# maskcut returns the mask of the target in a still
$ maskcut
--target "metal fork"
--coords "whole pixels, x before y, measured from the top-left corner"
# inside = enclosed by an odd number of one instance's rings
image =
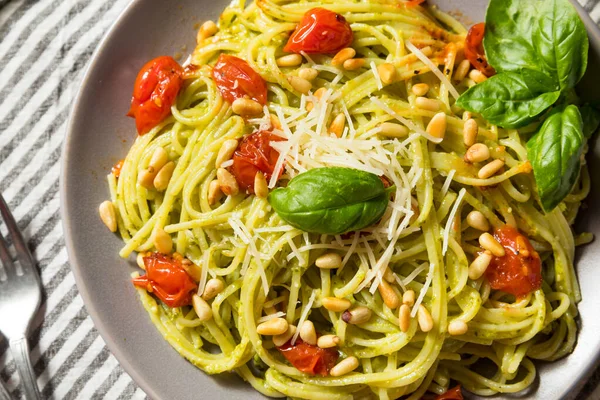
[[[27,333],[31,322],[39,308],[41,300],[41,285],[35,262],[19,229],[4,199],[0,193],[0,213],[7,227],[17,254],[18,264],[14,262],[9,250],[7,242],[0,232],[0,260],[4,269],[0,269],[0,331],[9,341],[10,349],[20,374],[24,392],[28,400],[37,400],[41,399],[32,365],[29,356],[29,346],[27,340]]]

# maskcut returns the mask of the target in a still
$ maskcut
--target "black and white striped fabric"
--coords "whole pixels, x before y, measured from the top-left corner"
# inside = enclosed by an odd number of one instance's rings
[[[68,263],[59,216],[59,160],[69,109],[80,82],[82,72],[103,35],[130,0],[7,0],[0,0],[0,190],[9,204],[40,265],[45,294],[41,314],[34,323],[30,340],[33,364],[44,399],[133,399],[146,398],[145,394],[120,367],[95,329],[78,294]],[[0,378],[17,399],[23,398],[18,375],[5,339],[0,336]],[[600,0],[579,0],[596,21],[600,21]],[[581,398],[599,399],[600,391],[593,393],[600,379],[598,372]]]

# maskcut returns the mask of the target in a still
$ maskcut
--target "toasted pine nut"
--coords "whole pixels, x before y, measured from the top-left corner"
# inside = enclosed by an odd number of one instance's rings
[[[526,242],[524,236],[521,235],[517,236],[517,237],[515,241],[516,241],[517,248],[516,250],[518,254],[523,256],[524,257],[528,257],[531,255]]]
[[[340,343],[340,339],[338,336],[334,335],[323,335],[318,338],[317,342],[317,346],[321,348],[331,348],[335,347]]]
[[[467,120],[472,119],[472,113],[469,111],[464,111],[462,115],[462,120],[466,122]]]
[[[388,267],[387,266],[384,272],[383,279],[390,283],[396,282],[395,281],[395,279],[394,274],[390,268]]]
[[[400,307],[399,314],[399,326],[402,332],[407,332],[410,326],[410,315],[411,311],[410,306],[406,304],[402,304]]]
[[[483,82],[487,80],[488,79],[483,73],[476,69],[474,69],[469,72],[469,78],[471,79],[478,84]]]
[[[313,94],[318,100],[320,100],[326,92],[327,89],[323,87],[317,89]],[[306,105],[306,109],[310,112],[314,107],[314,106],[313,102],[309,101]]]
[[[485,179],[489,178],[494,175],[503,168],[504,164],[505,164],[504,161],[500,160],[501,159],[497,159],[495,160],[490,162],[480,169],[478,173],[478,177],[481,179]]]
[[[276,63],[278,66],[283,67],[294,67],[302,64],[303,60],[301,55],[299,54],[290,54],[277,58]]]
[[[233,155],[238,146],[238,141],[234,139],[225,140],[218,152],[215,162],[215,165],[217,168],[221,166],[222,163],[232,158]]]
[[[471,67],[470,61],[465,59],[466,60],[461,61],[461,62],[456,69],[454,76],[454,80],[459,82],[465,79]]]
[[[269,192],[268,187],[268,185],[265,177],[263,173],[259,171],[255,176],[254,183],[254,191],[257,197],[261,198],[265,198],[267,197]]]
[[[154,167],[150,166],[148,168],[141,171],[138,175],[138,183],[142,186],[148,189],[152,189],[153,187],[153,182],[157,172],[158,172]]]
[[[168,254],[172,252],[173,243],[170,235],[164,231],[163,227],[157,227],[154,232],[153,243],[157,251],[163,254]]]
[[[352,71],[357,70],[361,68],[366,64],[366,60],[363,58],[351,58],[353,59],[346,60],[343,64],[343,68],[349,71]]]
[[[491,261],[492,257],[492,253],[488,250],[478,255],[474,260],[469,267],[468,272],[469,278],[472,280],[476,280],[480,278],[484,274],[488,267]]]
[[[158,191],[163,191],[167,189],[176,165],[172,160],[165,165],[161,168],[154,179],[153,183],[155,187]]]
[[[474,119],[470,118],[465,121],[463,131],[463,139],[466,146],[473,146],[476,142],[477,137],[479,128],[477,123]]]
[[[329,132],[335,134],[338,138],[342,136],[344,129],[346,121],[346,117],[344,113],[339,113],[334,119],[329,128]]]
[[[209,205],[213,205],[217,202],[219,201],[223,194],[220,187],[218,180],[214,180],[210,182],[208,190],[208,201]]]
[[[336,377],[344,375],[354,370],[359,366],[359,362],[357,358],[353,356],[351,356],[341,361],[330,370],[330,376]]]
[[[422,304],[420,304],[418,310],[417,314],[419,326],[422,332],[428,332],[432,330],[433,326],[433,321],[430,313],[426,307]]]
[[[310,81],[314,80],[318,75],[319,71],[309,67],[307,68],[302,68],[298,70],[298,75],[299,77],[307,80]]]
[[[446,127],[447,123],[446,114],[441,112],[435,115],[431,120],[428,125],[426,129],[427,133],[431,135],[436,138],[444,138],[446,131]]]
[[[448,333],[453,336],[464,335],[468,330],[468,324],[461,320],[455,320],[451,322],[450,322],[448,326]]]
[[[425,83],[419,83],[414,85],[413,84],[412,91],[413,93],[418,96],[424,96],[429,90],[429,85]]]
[[[153,153],[153,154],[149,163],[149,166],[153,167],[155,171],[159,171],[168,161],[168,155],[164,148],[160,147],[157,147]]]
[[[441,103],[437,100],[424,97],[417,97],[415,100],[415,104],[418,108],[430,111],[439,111],[441,107]]]
[[[379,132],[382,136],[399,138],[408,136],[409,131],[406,127],[397,123],[385,122],[380,125],[380,132]]]
[[[396,78],[397,74],[397,72],[395,66],[389,63],[383,63],[383,64],[378,65],[377,70],[381,79],[382,83],[386,85],[394,82]]]
[[[372,311],[368,308],[363,306],[359,306],[352,309],[345,311],[342,315],[342,320],[347,323],[357,325],[367,322],[372,316]]]
[[[464,160],[469,163],[477,163],[485,161],[490,158],[490,153],[489,149],[485,144],[481,143],[476,143],[470,147],[465,154]]]
[[[427,46],[423,48],[422,47],[421,51],[425,56],[430,57],[433,53],[433,48],[432,50],[431,46]]]
[[[409,289],[403,294],[403,298],[402,300],[403,304],[405,304],[411,307],[414,305],[415,301],[415,293],[414,291]]]
[[[333,269],[341,267],[342,263],[342,257],[337,253],[326,253],[316,259],[315,263],[318,268],[327,269]]]
[[[281,123],[277,115],[273,114],[271,114],[270,117],[271,124],[273,129],[276,129],[281,130],[282,128]]]
[[[309,320],[305,320],[301,326],[299,335],[303,341],[309,344],[313,345],[317,345],[317,336],[315,328],[313,322]]]
[[[333,66],[340,66],[346,61],[355,57],[356,53],[356,51],[352,48],[348,47],[341,50],[334,56],[331,62],[332,67]]]
[[[302,78],[295,76],[288,76],[288,81],[293,88],[297,91],[303,94],[307,94],[311,90],[312,86],[311,82],[303,78]]]
[[[192,304],[195,311],[199,320],[203,322],[210,320],[213,316],[212,309],[210,305],[206,301],[196,294],[192,295]]]
[[[117,228],[117,221],[115,208],[113,203],[107,200],[101,203],[99,207],[99,211],[100,217],[102,221],[108,228],[112,232],[116,232]]]
[[[202,298],[207,301],[212,299],[222,292],[224,288],[224,284],[221,280],[216,278],[211,278],[206,284],[204,290],[202,294]]]
[[[468,225],[476,229],[484,232],[489,231],[490,225],[486,217],[479,211],[475,210],[470,212],[467,216],[466,220]]]
[[[501,257],[505,256],[505,249],[490,233],[486,232],[481,234],[479,238],[479,242],[482,248],[491,252],[494,256]]]
[[[197,35],[197,43],[199,43],[205,39],[214,35],[217,33],[218,29],[217,25],[213,22],[213,21],[209,20],[205,22],[204,22],[200,28]]]
[[[239,186],[234,176],[230,172],[223,168],[219,168],[217,171],[217,179],[221,190],[224,194],[233,196],[239,194]]]
[[[202,272],[201,267],[195,264],[190,260],[186,258],[182,258],[181,265],[184,270],[192,277],[195,282],[199,282],[201,279]]]
[[[137,254],[136,261],[137,264],[141,269],[146,270],[145,262],[144,261],[144,257],[146,257],[146,253],[142,252],[141,252]]]
[[[232,104],[232,108],[233,112],[239,115],[258,115],[263,112],[263,108],[261,104],[251,99],[243,98],[237,98]]]
[[[258,334],[271,336],[280,335],[284,333],[288,330],[289,324],[285,319],[281,318],[274,318],[269,320],[258,325],[256,329]]]
[[[400,304],[400,298],[397,293],[393,290],[392,286],[385,280],[381,280],[380,285],[379,283],[378,289],[382,297],[384,304],[392,310],[397,308]]]
[[[334,297],[326,297],[322,299],[322,304],[324,308],[330,311],[337,312],[342,312],[348,310],[351,306],[351,302],[346,299],[341,299]]]
[[[274,344],[279,347],[284,345],[286,343],[293,337],[296,332],[297,328],[293,325],[289,325],[287,330],[283,333],[279,335],[275,335],[272,339]]]

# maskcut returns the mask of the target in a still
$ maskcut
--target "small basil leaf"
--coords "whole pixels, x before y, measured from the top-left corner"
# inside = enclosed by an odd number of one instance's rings
[[[528,157],[532,165],[539,195],[545,211],[549,212],[555,208],[570,192],[577,179],[580,169],[580,158],[585,141],[582,129],[583,122],[578,108],[572,104],[555,110],[546,120],[538,132],[531,138],[527,144]]]
[[[583,125],[583,134],[586,139],[591,138],[593,134],[597,131],[600,124],[600,111],[590,105],[585,105],[580,108],[580,112],[582,117]]]
[[[457,105],[467,110],[481,114],[489,122],[505,128],[517,128],[522,127],[532,122],[543,112],[556,102],[560,95],[558,88],[544,75],[534,70],[522,70],[518,72],[507,72],[496,75],[479,84],[474,86],[461,95],[457,101]]]
[[[286,187],[273,190],[269,195],[268,199],[270,204],[280,217],[289,224],[306,232],[325,234],[341,234],[346,232],[359,230],[371,225],[379,220],[383,215],[387,207],[389,196],[380,178],[373,174],[355,169],[336,167],[312,169],[293,178]]]

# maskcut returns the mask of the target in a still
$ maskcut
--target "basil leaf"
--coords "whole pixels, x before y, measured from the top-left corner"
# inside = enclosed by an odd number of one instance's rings
[[[580,169],[580,159],[585,141],[583,134],[583,122],[578,108],[572,104],[555,110],[544,123],[538,132],[531,138],[527,144],[528,157],[532,165],[539,195],[545,211],[549,212],[555,208],[570,192],[577,179]]]
[[[507,72],[496,75],[479,84],[474,86],[461,95],[457,101],[458,106],[467,110],[481,114],[490,123],[506,128],[517,128],[522,127],[532,122],[543,112],[556,102],[560,95],[559,88],[543,74],[532,70],[522,70],[518,72]]]
[[[586,139],[591,138],[593,134],[597,131],[600,124],[600,111],[590,105],[585,105],[580,108],[580,112],[582,117],[583,125],[583,134]]]
[[[379,220],[383,215],[387,207],[389,196],[380,178],[373,174],[355,169],[336,167],[312,169],[293,178],[286,187],[273,190],[269,195],[268,199],[270,204],[280,217],[289,224],[306,232],[325,234],[341,234],[346,232],[359,230],[371,225]]]

